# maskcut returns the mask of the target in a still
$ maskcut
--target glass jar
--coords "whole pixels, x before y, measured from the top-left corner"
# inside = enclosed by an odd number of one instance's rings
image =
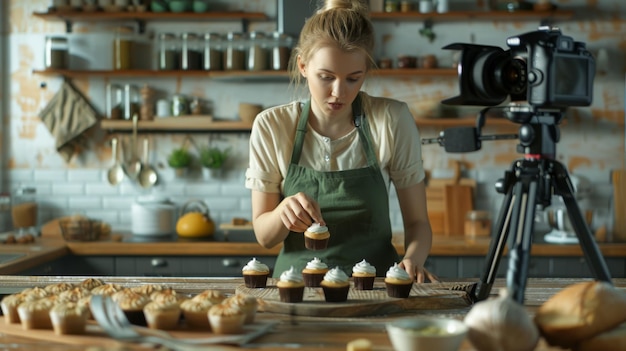
[[[13,225],[13,229],[17,231],[19,235],[30,234],[37,235],[38,217],[38,205],[36,199],[36,189],[31,187],[19,187],[16,191],[11,209],[11,216]]]
[[[266,36],[264,33],[255,31],[249,33],[248,38],[247,52],[246,63],[246,69],[250,71],[262,71],[268,69],[268,53],[267,48],[268,48]]]
[[[159,49],[158,53],[159,57],[158,61],[159,65],[159,70],[175,70],[180,68],[178,60],[180,53],[180,49],[177,39],[175,35],[171,33],[161,33],[159,36]]]
[[[131,37],[132,33],[132,28],[128,27],[118,27],[115,31],[115,36],[113,42],[112,52],[113,54],[113,70],[126,70],[131,68],[131,49],[132,41]]]
[[[272,33],[272,38],[270,50],[270,63],[269,68],[272,70],[287,70],[292,47],[293,43],[293,39],[288,34],[277,32]]]
[[[47,36],[45,42],[45,68],[58,69],[67,69],[69,65],[69,47],[68,43],[67,38],[58,36]]]
[[[203,63],[202,57],[203,53],[203,47],[201,39],[198,35],[191,33],[184,33],[180,35],[182,44],[181,53],[180,68],[184,70],[198,70],[202,69]]]
[[[189,108],[189,104],[186,97],[185,96],[180,94],[177,94],[172,97],[172,101],[171,105],[172,109],[172,116],[179,116],[188,115],[190,112]]]
[[[491,224],[490,213],[487,211],[472,210],[467,212],[464,225],[464,233],[467,238],[471,239],[480,238],[478,237],[487,238],[491,235]]]
[[[237,70],[245,70],[245,43],[243,39],[243,34],[239,32],[229,32],[227,35],[224,52],[224,58],[223,62],[224,66],[224,70],[230,71]]]
[[[2,192],[4,193],[0,193],[0,232],[4,232],[10,230],[11,198],[11,194]]]
[[[204,70],[222,70],[222,38],[220,34],[214,33],[206,33],[204,36],[204,44],[203,67]]]

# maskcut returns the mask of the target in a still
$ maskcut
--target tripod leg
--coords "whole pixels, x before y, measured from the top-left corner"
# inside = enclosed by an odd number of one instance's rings
[[[516,200],[514,204],[510,229],[514,236],[514,240],[509,253],[509,265],[507,273],[507,287],[513,299],[523,305],[524,299],[524,294],[526,285],[532,240],[538,188],[536,177],[526,177],[516,184],[514,191]]]
[[[486,299],[489,295],[496,277],[500,259],[502,256],[507,240],[512,206],[512,187],[509,186],[506,194],[503,200],[496,224],[493,229],[493,233],[487,258],[487,266],[479,283],[477,293],[474,299],[476,301],[480,301]]]
[[[569,219],[575,231],[586,259],[589,263],[591,272],[597,280],[603,281],[611,283],[611,278],[609,270],[596,242],[593,240],[593,236],[584,218],[573,194],[573,188],[565,167],[561,164],[555,161],[553,164],[555,176],[554,179],[556,194],[561,196],[567,209]]]

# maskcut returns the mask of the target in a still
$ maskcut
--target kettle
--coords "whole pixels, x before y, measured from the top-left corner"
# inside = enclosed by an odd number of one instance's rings
[[[176,225],[176,232],[181,237],[194,238],[209,237],[213,235],[215,231],[215,222],[211,219],[207,205],[203,201],[197,200],[193,200],[186,203],[181,209],[180,216]]]

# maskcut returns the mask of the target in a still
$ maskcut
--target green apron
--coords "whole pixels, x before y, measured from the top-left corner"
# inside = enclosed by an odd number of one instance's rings
[[[339,267],[350,276],[354,265],[364,259],[377,268],[377,276],[384,276],[389,267],[400,260],[398,254],[391,242],[392,236],[389,215],[389,196],[371,142],[371,135],[367,121],[361,113],[361,101],[360,96],[352,103],[353,113],[361,142],[367,157],[368,167],[332,172],[323,172],[300,166],[299,162],[306,132],[310,106],[310,101],[306,103],[298,124],[292,156],[284,184],[284,196],[290,196],[302,191],[317,201],[331,236],[327,249],[314,251],[305,248],[303,233],[290,232],[285,241],[274,267],[273,276],[277,279],[282,272],[293,266],[298,270],[302,270],[308,262],[315,257],[319,258],[331,268]]]

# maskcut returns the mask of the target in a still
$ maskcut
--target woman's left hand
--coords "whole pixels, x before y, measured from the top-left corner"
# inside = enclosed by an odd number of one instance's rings
[[[413,264],[411,259],[405,257],[400,264],[401,267],[405,269],[411,278],[418,283],[423,283],[427,281],[434,282],[439,282],[439,278],[434,274],[429,271],[421,265]]]

